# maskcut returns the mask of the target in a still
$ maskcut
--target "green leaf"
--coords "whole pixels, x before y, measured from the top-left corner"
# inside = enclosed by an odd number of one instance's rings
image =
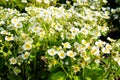
[[[41,45],[40,42],[37,42],[36,45],[36,47],[39,47]]]
[[[103,80],[103,76],[100,76],[96,79],[99,80]]]
[[[2,70],[4,62],[3,58],[0,57],[1,58],[0,61],[0,70]]]
[[[87,77],[86,80],[93,80],[89,77]]]
[[[73,76],[73,79],[76,80],[80,80],[80,77],[78,76]]]
[[[65,80],[65,73],[61,71],[59,71],[57,72],[52,75],[50,80]]]

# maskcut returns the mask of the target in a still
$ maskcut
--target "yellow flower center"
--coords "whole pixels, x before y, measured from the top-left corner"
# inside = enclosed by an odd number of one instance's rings
[[[24,54],[24,57],[27,58],[28,58],[29,55],[28,54]]]
[[[64,57],[64,52],[61,52],[60,55],[62,57]]]
[[[51,50],[50,53],[53,54],[55,53],[54,50]]]
[[[73,51],[72,53],[71,51],[69,54],[70,57],[73,57],[74,55]]]
[[[30,48],[30,44],[26,44],[25,46],[26,48]]]
[[[15,64],[13,63],[16,63],[16,61],[17,60],[13,59],[12,58],[11,63]]]

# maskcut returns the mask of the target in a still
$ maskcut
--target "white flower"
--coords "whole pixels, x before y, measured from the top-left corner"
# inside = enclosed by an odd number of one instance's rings
[[[20,55],[16,58],[18,63],[23,63],[23,60],[22,55]]]
[[[82,41],[81,41],[83,45],[86,45],[87,43],[87,41],[83,39]]]
[[[39,24],[36,24],[32,27],[31,28],[32,32],[37,33],[41,32],[39,31],[42,30],[42,27],[41,29]]]
[[[14,37],[13,36],[9,37],[10,36],[5,36],[5,40],[8,41],[13,41],[14,39]]]
[[[79,29],[74,27],[73,26],[70,30],[73,36],[75,36],[79,33]]]
[[[11,65],[12,63],[13,65],[17,63],[17,60],[13,57],[9,59]]]
[[[81,24],[78,22],[73,22],[75,26],[79,26]]]
[[[76,49],[81,45],[77,42],[75,42],[74,45],[74,46]]]
[[[19,20],[15,18],[14,17],[11,21],[12,24],[19,23],[21,21]]]
[[[93,5],[89,7],[92,9],[95,9],[95,6]]]
[[[58,53],[58,56],[61,58],[59,59],[64,59],[66,57],[66,53],[62,50],[61,49]]]
[[[54,49],[52,48],[48,50],[47,49],[48,54],[52,56],[56,55],[57,53],[58,52]]]
[[[66,48],[71,48],[71,46],[69,42],[64,42],[66,43],[62,43],[63,47]]]
[[[37,34],[41,37],[39,38],[44,38],[45,34],[45,33],[44,29],[43,31],[41,31]]]
[[[29,52],[24,52],[26,53],[22,54],[22,58],[25,59],[29,59],[27,58],[31,55],[30,54]]]
[[[95,59],[95,63],[98,64],[100,63],[100,60],[99,59]]]
[[[112,46],[111,45],[107,43],[105,46],[106,49],[111,50],[112,48]]]
[[[65,35],[62,31],[61,36],[62,40],[66,39],[65,38],[64,39]]]
[[[104,7],[102,7],[102,10],[105,11],[107,9]]]
[[[80,67],[78,65],[74,65],[72,66],[73,68],[73,72],[76,73],[80,71]]]
[[[84,48],[91,49],[91,47],[90,43],[88,43],[84,46],[86,47]]]
[[[80,52],[80,56],[83,57],[87,55],[85,54],[87,54],[85,50],[84,50]]]
[[[86,48],[82,45],[81,45],[79,46],[77,47],[79,48],[76,48],[78,52],[84,51],[85,49]]]
[[[68,18],[72,17],[72,14],[70,13],[65,13],[65,17]]]
[[[92,54],[96,56],[99,56],[100,55],[100,51],[98,47],[97,46],[93,46],[91,51],[91,55]]]
[[[106,32],[110,29],[106,26],[101,26],[100,29],[102,32]]]
[[[99,40],[95,42],[95,45],[98,47],[102,47],[103,46],[103,42],[100,40]]]
[[[67,61],[66,60],[65,65],[69,65],[69,62]]]
[[[72,58],[74,58],[77,54],[78,53],[71,51],[73,50],[69,50],[68,52],[67,50],[67,56],[68,56]]]
[[[15,67],[13,71],[14,71],[15,75],[18,75],[21,71],[19,68]]]
[[[97,37],[101,36],[101,33],[98,31],[93,31],[91,34]]]
[[[93,27],[88,24],[84,24],[84,27],[89,30],[93,29],[91,28]]]
[[[75,35],[74,37],[71,33],[67,32],[66,34],[66,38],[69,39],[75,39]]]
[[[42,3],[42,0],[35,0],[37,1],[35,2]]]
[[[27,0],[21,0],[22,3],[27,3]]]
[[[1,34],[9,35],[10,33],[8,31],[4,30],[3,29],[0,33]]]
[[[88,56],[87,55],[83,56],[83,57],[85,61],[89,61],[91,58]]]
[[[118,64],[120,67],[120,57],[115,57],[114,59]]]
[[[62,31],[63,30],[63,26],[59,24],[57,25],[55,25],[55,29],[58,31]]]
[[[32,44],[29,42],[25,42],[23,46],[21,47],[25,50],[30,50],[32,48]]]
[[[58,51],[62,50],[62,46],[58,46],[60,47],[56,47],[57,52]]]
[[[55,34],[55,30],[52,28],[50,28],[49,31],[51,34]]]
[[[50,1],[48,0],[44,0],[45,5],[46,4],[50,4]]]
[[[110,54],[110,50],[105,48],[104,46],[102,49],[103,54],[104,53]]]
[[[14,27],[17,28],[22,28],[23,26],[21,22],[17,23],[14,23]]]
[[[107,0],[103,0],[104,3],[107,3]]]
[[[117,41],[109,37],[107,37],[107,41],[108,40],[112,42],[114,42]]]
[[[0,21],[0,25],[1,25],[5,24],[5,21]]]
[[[86,35],[90,32],[85,28],[81,28],[80,32],[85,35]]]
[[[28,37],[26,37],[24,41],[24,42],[28,42],[28,43],[32,44],[34,40],[32,38]]]

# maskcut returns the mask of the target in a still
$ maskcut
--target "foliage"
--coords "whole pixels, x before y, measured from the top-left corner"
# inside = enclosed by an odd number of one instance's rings
[[[43,3],[39,3],[40,6],[38,7],[33,6],[25,7],[25,12],[27,13],[22,13],[15,9],[6,8],[0,7],[0,62],[1,60],[0,67],[0,75],[1,79],[18,80],[47,80],[93,80],[110,80],[120,76],[120,47],[120,40],[115,40],[107,36],[108,43],[100,39],[100,36],[107,35],[110,31],[109,26],[107,22],[110,18],[111,13],[110,12],[110,8],[102,7],[108,2],[105,0],[75,0],[72,6],[69,3],[69,1],[65,4],[58,7],[44,4]],[[50,0],[41,0],[45,3]],[[19,1],[14,1],[17,2]],[[29,1],[28,4],[29,6]]]

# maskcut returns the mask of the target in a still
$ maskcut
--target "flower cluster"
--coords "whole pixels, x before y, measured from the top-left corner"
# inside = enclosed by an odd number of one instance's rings
[[[9,68],[9,73],[12,68],[13,73],[17,75],[20,73],[24,73],[22,63],[25,67],[31,64],[34,64],[34,70],[36,70],[36,64],[40,61],[37,61],[39,56],[44,55],[46,60],[46,63],[51,71],[59,67],[61,67],[64,72],[67,76],[66,77],[71,79],[72,80],[73,76],[80,72],[82,71],[80,70],[92,69],[97,68],[97,69],[101,68],[105,71],[107,71],[114,63],[114,67],[118,69],[120,65],[120,53],[119,55],[120,49],[119,50],[120,45],[120,41],[119,40],[115,40],[109,37],[107,38],[108,42],[104,41],[100,39],[100,36],[105,35],[109,32],[109,28],[106,21],[111,17],[109,17],[110,13],[109,10],[111,10],[107,7],[101,7],[108,2],[105,0],[76,0],[76,2],[68,9],[66,9],[66,4],[65,6],[63,5],[59,7],[50,6],[46,8],[40,8],[31,6],[25,8],[26,12],[27,13],[21,13],[15,9],[4,8],[0,7],[0,52],[3,54],[2,57],[6,61],[5,63]],[[50,4],[51,0],[35,0],[40,3]],[[26,3],[27,3],[26,0],[21,0]],[[28,73],[26,70],[26,74]],[[107,74],[106,72],[105,75]]]

